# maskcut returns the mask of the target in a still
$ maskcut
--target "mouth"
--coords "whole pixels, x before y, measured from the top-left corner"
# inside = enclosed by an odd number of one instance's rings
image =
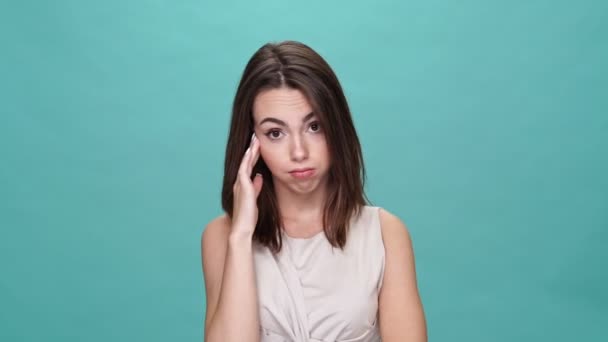
[[[310,177],[314,175],[315,169],[311,168],[299,168],[301,169],[296,169],[289,172],[292,176],[298,179],[305,179]]]

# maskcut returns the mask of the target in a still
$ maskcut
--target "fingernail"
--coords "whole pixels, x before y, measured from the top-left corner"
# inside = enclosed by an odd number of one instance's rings
[[[251,139],[252,143],[256,137],[255,135],[255,131],[252,135]]]

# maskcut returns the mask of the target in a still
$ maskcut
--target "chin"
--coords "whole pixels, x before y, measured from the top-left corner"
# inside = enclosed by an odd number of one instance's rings
[[[295,181],[291,178],[287,178],[283,179],[282,178],[276,179],[275,177],[275,192],[277,187],[277,186],[287,190],[290,192],[300,194],[306,194],[314,192],[319,186],[319,179],[315,178],[304,181]]]

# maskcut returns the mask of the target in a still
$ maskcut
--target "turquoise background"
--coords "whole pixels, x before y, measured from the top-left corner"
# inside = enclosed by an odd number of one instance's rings
[[[266,41],[293,39],[307,43],[325,57],[339,76],[351,105],[369,171],[368,194],[374,203],[398,215],[407,224],[414,240],[420,286],[431,341],[608,341],[608,3],[604,1],[277,1],[7,1],[0,3],[0,341],[201,341],[205,302],[200,255],[200,237],[205,224],[220,213],[220,189],[231,102],[242,70],[252,53]]]

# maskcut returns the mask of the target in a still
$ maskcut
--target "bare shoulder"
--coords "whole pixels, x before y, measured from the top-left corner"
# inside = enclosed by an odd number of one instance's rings
[[[223,260],[227,246],[228,239],[230,231],[230,219],[227,214],[222,214],[210,221],[203,230],[201,238],[201,254],[203,266],[203,270],[208,276],[208,272],[213,272],[212,268],[216,269],[223,266]]]
[[[213,219],[207,224],[202,233],[201,240],[203,246],[205,242],[209,243],[220,242],[216,240],[218,240],[228,236],[230,229],[230,218],[225,214],[220,215]]]
[[[383,208],[379,208],[379,212],[382,234],[385,245],[397,245],[402,248],[411,248],[411,239],[408,227],[406,225],[400,218],[387,210]]]
[[[201,254],[203,270],[206,281],[210,275],[213,279],[217,276],[216,271],[223,268],[223,261],[227,246],[228,237],[230,232],[230,219],[226,214],[222,214],[209,222],[203,230],[201,238]]]

